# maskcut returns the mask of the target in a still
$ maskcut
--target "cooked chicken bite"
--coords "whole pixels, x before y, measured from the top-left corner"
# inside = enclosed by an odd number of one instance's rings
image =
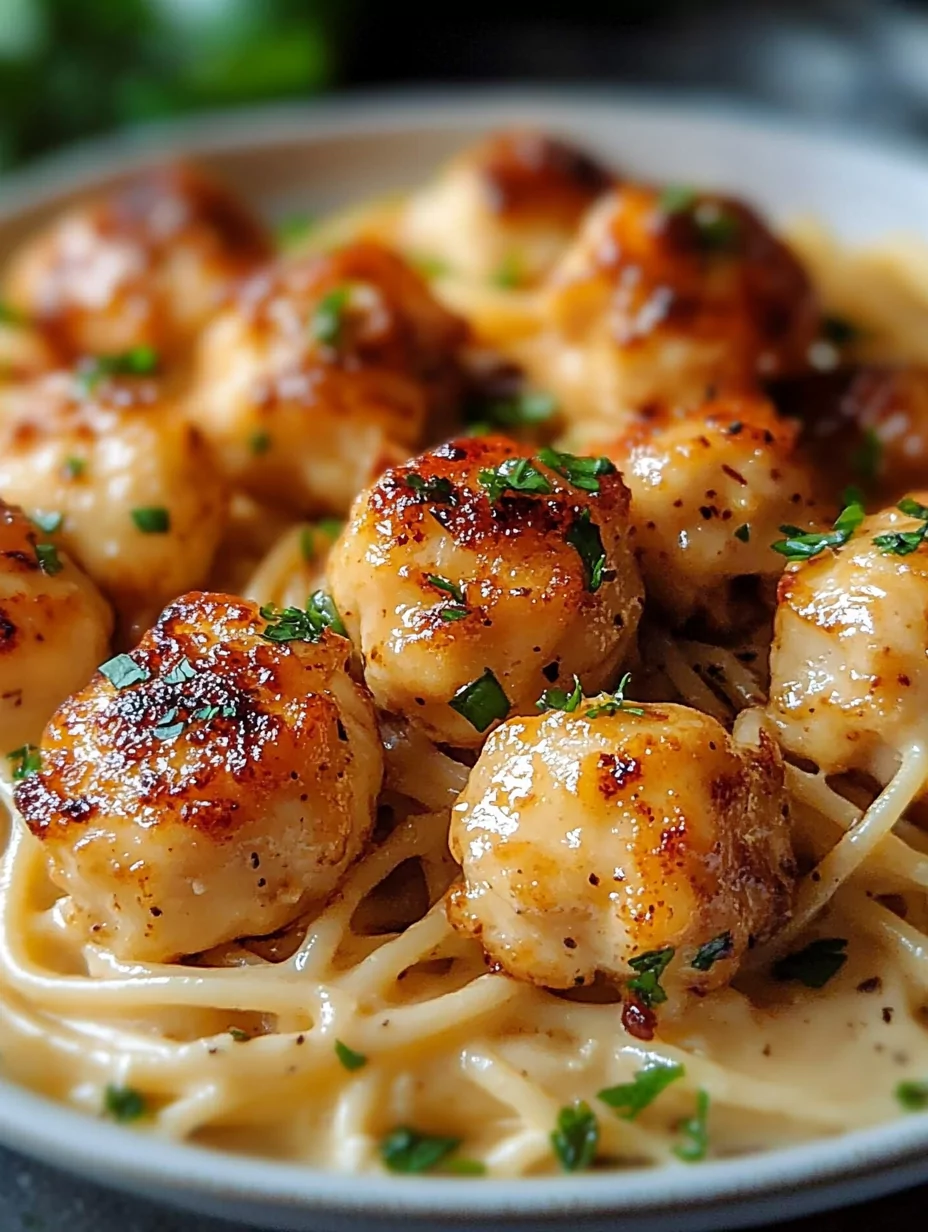
[[[68,694],[86,684],[106,654],[113,623],[111,611],[94,584],[57,545],[57,515],[41,517],[41,525],[31,521],[19,509],[0,502],[0,750],[8,753],[23,745],[37,742],[48,719]]]
[[[811,559],[790,564],[781,579],[772,651],[769,711],[784,749],[815,762],[826,774],[853,769],[867,772],[883,784],[893,776],[901,750],[924,732],[928,700],[928,663],[925,626],[928,609],[928,547],[923,537],[928,525],[928,492],[919,492],[901,502],[910,513],[892,507],[866,518],[841,547],[825,547]]]
[[[247,935],[272,933],[330,894],[368,839],[382,775],[382,751],[369,694],[348,675],[349,642],[325,628],[317,640],[268,641],[263,635],[268,626],[255,604],[224,595],[192,592],[171,605],[133,653],[110,661],[88,686],[63,704],[42,736],[40,769],[16,785],[16,803],[31,830],[44,843],[53,880],[70,896],[72,914],[96,941],[128,960],[167,961]]]
[[[491,724],[511,714],[531,713],[545,688],[578,675],[591,692],[610,684],[634,647],[643,594],[628,537],[628,491],[609,461],[543,451],[533,459],[522,455],[516,443],[495,436],[447,443],[387,473],[355,502],[348,524],[332,551],[328,571],[330,586],[349,633],[364,657],[366,679],[379,705],[421,726],[432,739],[463,747],[479,745]]]
[[[619,439],[597,445],[618,465],[632,493],[631,515],[635,545],[648,596],[676,626],[695,616],[724,631],[756,617],[765,606],[771,611],[775,604],[775,583],[783,568],[783,558],[770,549],[784,523],[807,522],[817,516],[812,469],[796,448],[797,424],[778,419],[772,407],[761,398],[716,399],[686,416],[661,413],[635,421]]]
[[[232,283],[270,255],[273,247],[259,222],[228,189],[194,168],[181,164],[143,173],[91,200],[74,205],[23,245],[11,260],[4,282],[4,296],[14,308],[37,320],[68,356],[120,353],[136,346],[149,345],[172,357],[186,348],[214,311]]]
[[[502,131],[459,154],[434,181],[411,197],[398,223],[398,243],[411,254],[439,262],[452,274],[476,280],[519,286],[532,284],[550,268],[569,243],[586,208],[613,183],[613,177],[592,158],[566,142],[536,131]]]
[[[357,492],[391,463],[403,460],[420,445],[428,424],[446,419],[456,403],[460,379],[455,355],[467,328],[433,299],[424,281],[396,255],[375,243],[359,242],[336,252],[282,262],[253,277],[242,289],[235,302],[204,334],[199,350],[189,412],[208,437],[232,481],[258,498],[287,506],[298,514],[344,513]]]
[[[561,990],[590,983],[597,973],[628,984],[627,995],[635,1005],[625,1024],[653,1029],[648,1010],[664,998],[648,995],[649,969],[669,996],[688,988],[706,991],[730,982],[748,946],[771,935],[789,917],[793,867],[783,769],[774,741],[761,731],[757,747],[737,743],[714,718],[682,706],[628,703],[597,697],[569,713],[555,710],[540,717],[510,720],[490,736],[451,815],[450,846],[463,869],[464,883],[450,894],[449,917],[456,928],[477,937],[490,960],[518,979]]]
[[[165,398],[157,381],[147,378],[102,376],[91,383],[85,375],[58,372],[26,385],[14,386],[0,393],[0,492],[27,509],[61,513],[60,542],[93,578],[117,609],[121,640],[131,642],[154,618],[166,601],[205,580],[224,524],[225,496],[201,437]]]
[[[687,190],[664,190],[627,185],[608,195],[590,214],[576,243],[549,277],[546,293],[546,327],[517,354],[536,382],[560,395],[565,411],[576,418],[600,417],[615,425],[627,411],[656,401],[686,405],[702,402],[709,387],[738,391],[754,388],[758,379],[806,368],[808,347],[817,332],[818,313],[811,283],[797,260],[749,208],[736,200]]]

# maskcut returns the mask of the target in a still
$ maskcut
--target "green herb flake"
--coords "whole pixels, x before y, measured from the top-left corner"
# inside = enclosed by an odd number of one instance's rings
[[[457,495],[451,481],[445,477],[432,477],[426,480],[416,472],[410,472],[405,476],[406,485],[415,493],[419,503],[431,502],[437,504],[454,505],[457,499]]]
[[[443,1166],[443,1171],[453,1175],[469,1177],[473,1177],[486,1175],[487,1167],[482,1161],[466,1158],[458,1158],[447,1161]]]
[[[106,1088],[104,1094],[104,1113],[121,1124],[138,1120],[146,1114],[147,1108],[146,1101],[143,1095],[134,1088],[110,1084]]]
[[[703,251],[717,253],[730,252],[736,248],[740,238],[741,230],[738,218],[713,201],[706,201],[698,204],[692,212],[693,221],[697,229],[700,247]]]
[[[177,707],[172,707],[162,715],[157,724],[152,727],[152,736],[165,741],[173,739],[182,734],[186,725],[185,720],[178,717],[179,711]]]
[[[146,534],[160,534],[167,533],[170,529],[170,514],[167,508],[160,506],[137,507],[131,510],[131,517],[138,530]]]
[[[669,1085],[686,1075],[684,1065],[660,1059],[652,1059],[636,1073],[631,1083],[623,1084],[601,1090],[597,1097],[614,1110],[624,1119],[633,1120],[661,1094]]]
[[[570,1172],[585,1170],[591,1166],[595,1160],[599,1138],[599,1126],[595,1114],[586,1102],[578,1101],[560,1109],[555,1127],[550,1136],[552,1147],[563,1170]]]
[[[479,732],[485,732],[496,720],[503,721],[510,712],[510,703],[501,685],[491,670],[487,668],[481,676],[460,688],[449,701],[448,705],[465,719]]]
[[[702,1088],[697,1092],[696,1111],[694,1116],[681,1122],[677,1127],[683,1141],[674,1147],[674,1153],[681,1161],[689,1163],[702,1161],[706,1157],[709,1144],[708,1131],[709,1093]]]
[[[315,227],[317,220],[313,214],[305,212],[298,212],[283,217],[276,224],[274,230],[276,241],[279,248],[284,251],[289,251],[299,246]]]
[[[572,689],[570,693],[561,688],[555,687],[544,691],[536,703],[536,708],[541,711],[554,710],[571,713],[577,710],[582,700],[582,687],[579,678],[574,674]]]
[[[75,456],[69,456],[64,460],[63,469],[66,478],[72,479],[76,479],[80,477],[85,473],[87,464],[85,459]]]
[[[625,698],[625,691],[628,687],[631,679],[631,674],[626,672],[621,679],[617,688],[614,693],[608,696],[607,700],[587,709],[584,716],[589,719],[595,719],[602,715],[610,716],[620,712],[642,718],[646,713],[645,709],[627,702]]]
[[[106,678],[115,689],[119,690],[150,679],[150,674],[147,669],[135,663],[129,654],[121,653],[103,663],[97,670]]]
[[[837,548],[849,541],[852,536],[860,526],[866,516],[863,504],[856,500],[845,506],[834,522],[832,532],[808,532],[791,525],[782,525],[779,530],[788,537],[771,545],[774,550],[783,555],[791,562],[806,560],[813,558],[828,548]]]
[[[734,531],[734,537],[744,543],[748,543],[750,540],[750,524],[743,524]]]
[[[855,473],[863,483],[870,485],[876,481],[882,469],[884,450],[883,442],[873,427],[868,427],[865,431],[860,444],[851,459],[851,464]]]
[[[618,473],[615,465],[606,457],[583,457],[545,447],[538,452],[538,459],[566,480],[574,487],[587,492],[595,494],[600,492],[599,477]]]
[[[910,1081],[899,1082],[894,1093],[897,1100],[903,1109],[910,1112],[922,1111],[928,1107],[928,1081]]]
[[[599,526],[593,521],[589,509],[584,509],[576,517],[564,536],[567,544],[575,549],[580,557],[583,569],[586,590],[594,594],[602,585],[606,563],[606,556]]]
[[[662,191],[658,200],[658,207],[662,214],[669,215],[688,212],[694,208],[699,199],[699,195],[693,188],[682,185],[667,185]]]
[[[521,259],[518,254],[512,253],[506,256],[491,276],[492,285],[498,288],[510,290],[518,288],[524,282],[524,271]]]
[[[875,536],[873,541],[883,554],[903,556],[914,553],[928,537],[928,507],[908,497],[898,502],[897,509],[908,516],[919,519],[922,524],[916,531],[892,532]]]
[[[182,657],[177,663],[163,678],[165,683],[172,685],[178,685],[183,684],[195,677],[196,671],[189,661],[186,657]]]
[[[485,435],[493,428],[528,428],[538,426],[551,420],[558,410],[557,400],[550,393],[528,390],[503,398],[477,403],[470,411],[471,435]]]
[[[691,968],[700,971],[709,971],[716,962],[731,956],[734,944],[731,931],[726,931],[699,947],[690,963]]]
[[[333,288],[320,300],[313,313],[310,323],[310,331],[313,338],[326,346],[337,347],[341,342],[343,337],[346,311],[351,291],[350,286],[344,285]]]
[[[21,781],[42,769],[41,755],[40,751],[35,745],[26,744],[8,753],[7,758],[10,763],[13,781]]]
[[[95,356],[82,361],[77,367],[77,379],[82,391],[86,394],[92,393],[100,381],[107,377],[124,375],[135,376],[151,375],[157,372],[160,365],[160,356],[156,349],[147,345],[139,345],[121,353]]]
[[[236,1026],[231,1026],[227,1028],[227,1032],[235,1042],[241,1043],[248,1042],[253,1038],[251,1033]]]
[[[56,532],[60,529],[64,519],[64,515],[60,512],[37,512],[32,515],[31,520],[36,527],[44,533],[48,534],[52,534]]]
[[[462,588],[450,580],[439,575],[427,574],[426,581],[437,589],[451,596],[454,602],[445,604],[438,613],[441,620],[448,622],[455,622],[466,618],[469,614]]]
[[[435,1136],[422,1133],[405,1125],[394,1130],[381,1140],[379,1149],[382,1160],[390,1171],[407,1174],[431,1171],[460,1145],[462,1139],[451,1137]]]
[[[410,257],[411,264],[422,276],[429,280],[439,279],[448,276],[452,271],[450,264],[442,258],[428,254],[417,254]]]
[[[270,450],[272,443],[272,439],[270,433],[262,428],[253,432],[249,439],[249,449],[253,456],[262,456]]]
[[[667,994],[660,982],[664,972],[673,958],[675,951],[673,947],[665,947],[658,950],[646,952],[629,960],[629,965],[637,974],[626,983],[628,991],[634,993],[637,1000],[649,1008],[667,1001]]]
[[[530,459],[523,457],[511,457],[502,462],[495,469],[486,468],[479,471],[478,480],[487,492],[491,504],[497,503],[506,491],[547,495],[553,490],[546,476],[533,465]]]
[[[43,573],[49,576],[55,575],[62,571],[64,567],[59,555],[56,545],[48,543],[36,543],[34,549],[37,561]]]
[[[848,943],[844,938],[821,938],[811,942],[802,949],[783,957],[774,964],[772,971],[774,978],[780,981],[797,981],[812,989],[820,989],[843,967],[847,959],[846,950]]]
[[[335,1040],[335,1052],[338,1059],[344,1068],[352,1073],[364,1067],[367,1063],[368,1059],[365,1055],[355,1051],[339,1040]]]
[[[21,326],[27,324],[27,317],[21,312],[5,301],[0,300],[0,324],[6,325]]]
[[[279,608],[271,603],[260,608],[260,615],[268,623],[260,635],[263,639],[273,643],[282,643],[294,641],[319,642],[327,628],[342,636],[347,636],[347,631],[331,597],[320,588],[311,595],[305,609],[295,607]]]

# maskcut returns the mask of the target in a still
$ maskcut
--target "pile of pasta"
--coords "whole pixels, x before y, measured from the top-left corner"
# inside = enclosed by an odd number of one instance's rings
[[[0,874],[0,1063],[6,1077],[143,1132],[339,1170],[506,1176],[658,1164],[675,1167],[845,1131],[928,1107],[928,829],[926,825],[928,650],[928,282],[924,252],[896,238],[879,252],[848,253],[810,223],[783,239],[744,201],[690,185],[647,185],[552,136],[520,130],[490,135],[405,197],[271,230],[222,184],[184,164],[141,174],[55,218],[7,260],[0,330],[0,718],[9,822]]]

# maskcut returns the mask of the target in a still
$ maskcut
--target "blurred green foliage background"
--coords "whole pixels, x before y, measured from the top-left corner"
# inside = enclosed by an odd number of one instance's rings
[[[334,79],[344,31],[354,18],[355,0],[0,0],[0,168],[73,139],[131,122],[175,115],[191,110],[307,95],[329,86]]]

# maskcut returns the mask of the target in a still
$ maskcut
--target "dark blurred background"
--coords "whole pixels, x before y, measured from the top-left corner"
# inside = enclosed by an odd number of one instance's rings
[[[472,0],[465,5],[407,0],[0,0],[0,169],[78,138],[197,110],[307,97],[365,87],[463,82],[566,82],[621,86],[682,87],[738,96],[798,113],[862,126],[928,133],[928,0],[571,0]]]

